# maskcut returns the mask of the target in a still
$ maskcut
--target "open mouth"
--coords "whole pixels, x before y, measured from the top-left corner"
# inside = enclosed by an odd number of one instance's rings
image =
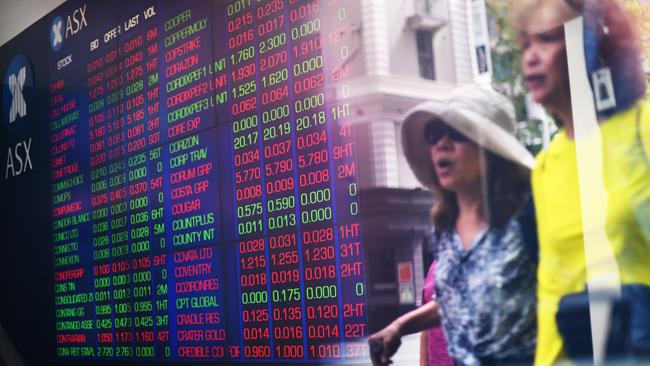
[[[527,76],[526,77],[526,81],[530,89],[535,89],[540,87],[544,84],[545,80],[546,79],[544,75],[540,74],[532,74]]]
[[[453,165],[452,161],[448,159],[443,158],[436,161],[435,165],[437,173],[440,175],[444,175],[448,173],[452,169]]]

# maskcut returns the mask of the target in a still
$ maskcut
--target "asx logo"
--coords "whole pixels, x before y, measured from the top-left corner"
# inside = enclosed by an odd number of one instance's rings
[[[85,15],[86,13],[86,3],[83,7],[76,9],[73,13],[68,15],[65,20],[59,16],[55,17],[52,23],[50,33],[50,43],[52,48],[55,52],[61,49],[64,40],[69,38],[71,36],[76,34],[88,25]]]
[[[28,107],[33,106],[35,87],[34,78],[31,65],[26,56],[19,54],[13,58],[7,70],[2,84],[3,116],[7,117],[7,121],[11,127],[7,130],[10,136],[20,136],[20,141],[9,147],[6,161],[5,180],[21,175],[26,172],[33,170],[33,167],[30,155],[30,150],[32,141],[31,137],[24,138],[24,132],[28,128],[30,117],[28,113]]]
[[[33,76],[30,64],[27,58],[23,55],[17,55],[10,64],[7,70],[3,85],[3,107],[10,124],[27,115],[27,105],[31,100],[31,95],[33,91]]]

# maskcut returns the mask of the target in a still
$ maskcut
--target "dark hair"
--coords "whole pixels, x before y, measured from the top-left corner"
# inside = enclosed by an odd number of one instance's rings
[[[530,180],[530,171],[526,168],[484,149],[487,163],[487,172],[483,172],[482,178],[487,180],[487,202],[481,202],[482,210],[489,225],[500,228],[504,226],[511,218],[523,208],[525,201],[529,196],[531,191]],[[432,209],[432,216],[437,235],[455,229],[455,224],[459,214],[459,209],[455,193],[442,189],[436,177],[433,190],[437,200]]]

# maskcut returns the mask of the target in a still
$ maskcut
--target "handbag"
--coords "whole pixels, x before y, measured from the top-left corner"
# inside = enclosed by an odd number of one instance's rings
[[[585,290],[580,292],[565,295],[561,298],[556,316],[556,325],[564,344],[564,351],[568,357],[574,360],[580,360],[591,359],[593,346],[592,341],[590,310],[590,300],[608,305],[610,310],[609,315],[610,323],[607,331],[606,354],[608,359],[622,357],[628,353],[629,346],[629,322],[630,316],[629,305],[624,296],[620,297],[609,291],[592,291],[591,294]]]

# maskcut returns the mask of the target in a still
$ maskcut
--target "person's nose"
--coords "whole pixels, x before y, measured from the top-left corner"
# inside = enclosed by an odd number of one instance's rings
[[[452,149],[453,147],[453,142],[451,138],[449,136],[449,132],[445,132],[444,134],[438,141],[435,145],[434,148],[439,151],[448,151]]]
[[[523,51],[523,55],[522,56],[524,72],[539,65],[541,61],[538,45],[534,42],[530,42],[532,43],[527,44]]]

